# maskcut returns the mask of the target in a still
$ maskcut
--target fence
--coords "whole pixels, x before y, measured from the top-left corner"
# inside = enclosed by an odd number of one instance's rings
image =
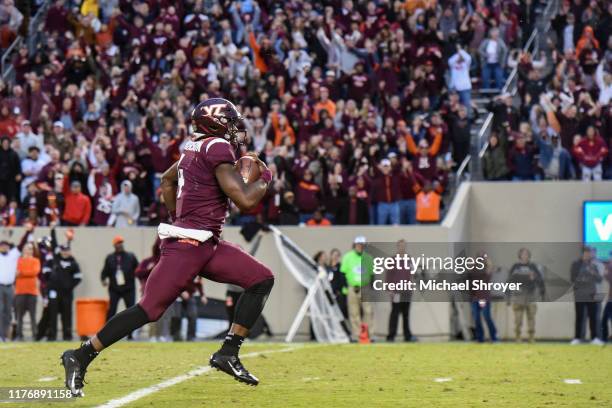
[[[6,82],[8,81],[12,82],[14,79],[14,65],[10,62],[14,52],[23,45],[27,45],[29,54],[33,53],[35,46],[33,39],[38,27],[43,21],[46,15],[48,9],[51,3],[51,0],[45,0],[43,4],[38,9],[35,15],[30,20],[28,28],[28,39],[24,39],[21,35],[17,37],[9,47],[5,51],[0,59],[0,68],[2,80]]]

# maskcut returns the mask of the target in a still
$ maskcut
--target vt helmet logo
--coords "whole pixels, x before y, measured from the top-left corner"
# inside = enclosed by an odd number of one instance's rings
[[[213,104],[211,105],[207,105],[202,107],[202,113],[206,116],[208,116],[215,117],[220,115],[221,111],[225,106],[225,104]]]

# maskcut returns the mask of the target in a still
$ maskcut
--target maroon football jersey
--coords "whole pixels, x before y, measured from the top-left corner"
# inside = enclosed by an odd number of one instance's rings
[[[185,228],[190,228],[211,231],[215,236],[219,237],[228,209],[229,202],[228,198],[222,190],[215,176],[215,169],[217,165],[224,163],[234,164],[236,160],[234,149],[226,139],[214,137],[201,140],[187,142],[178,163],[178,178],[176,220],[173,225]]]

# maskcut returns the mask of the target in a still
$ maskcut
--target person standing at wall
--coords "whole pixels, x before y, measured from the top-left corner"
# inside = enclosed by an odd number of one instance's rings
[[[146,282],[153,269],[159,260],[161,253],[160,247],[161,241],[158,237],[152,248],[152,252],[151,256],[144,259],[140,262],[134,273],[136,278],[139,279],[141,291],[141,295],[143,295]],[[150,329],[149,334],[150,340],[154,342],[159,341],[170,341],[170,322],[172,310],[168,309],[157,322],[150,323],[149,327]]]
[[[599,338],[599,323],[600,303],[603,299],[602,293],[598,293],[597,286],[603,281],[603,277],[594,258],[593,250],[589,247],[585,246],[582,251],[581,257],[572,263],[570,273],[570,279],[573,285],[575,301],[575,334],[574,338],[571,342],[572,345],[579,344],[584,340],[585,334],[582,329],[585,317],[588,317],[592,344],[599,345],[604,344]]]
[[[537,306],[536,302],[539,295],[542,299],[545,294],[545,287],[543,277],[536,264],[531,261],[531,252],[525,248],[521,248],[518,253],[519,262],[515,263],[511,268],[508,279],[508,283],[520,283],[520,290],[513,291],[510,298],[515,320],[515,340],[520,343],[523,320],[523,315],[526,314],[528,326],[528,338],[529,342],[535,342],[535,317],[537,310]]]
[[[607,279],[609,289],[607,302],[605,306],[602,318],[602,340],[605,342],[609,341],[609,326],[612,320],[612,257],[606,265],[606,281]]]
[[[198,314],[198,303],[206,304],[207,300],[204,294],[201,278],[198,275],[194,280],[181,294],[174,303],[173,308],[173,314],[171,320],[171,334],[174,341],[181,341],[181,325],[183,317],[187,317],[187,341],[194,341],[196,337],[196,325]],[[198,296],[195,295],[197,291]]]
[[[475,324],[475,338],[479,343],[484,343],[484,332],[482,322],[482,317],[484,317],[488,330],[490,338],[492,342],[497,342],[497,330],[491,315],[491,297],[490,290],[471,290],[471,302],[472,314]],[[468,281],[480,281],[486,283],[490,283],[494,268],[492,262],[489,257],[484,254],[480,254],[477,256],[486,258],[485,268],[481,269],[471,269],[468,274]]]
[[[370,276],[368,270],[363,270],[361,265],[372,265],[371,258],[365,251],[366,238],[363,236],[357,236],[354,240],[353,249],[344,255],[341,262],[340,270],[346,277],[348,288],[348,312],[351,325],[352,341],[356,341],[359,336],[362,322],[366,324],[370,334],[372,333],[373,315],[373,308],[371,302],[361,302],[362,288],[368,284]]]
[[[389,318],[387,341],[393,342],[397,333],[398,322],[401,314],[402,320],[403,335],[406,342],[414,340],[410,328],[410,311],[411,291],[397,291],[391,293],[391,310]],[[404,280],[409,281],[412,277],[410,268],[405,269],[394,269],[387,272],[386,282],[390,282],[398,283]],[[397,242],[397,254],[402,255],[406,254],[406,241],[402,239]]]
[[[335,248],[330,251],[330,259],[329,272],[331,275],[331,283],[332,289],[339,307],[342,312],[345,319],[348,319],[347,300],[347,295],[348,291],[346,277],[340,270],[341,262],[341,253],[339,249]]]
[[[23,248],[22,255],[19,259],[17,265],[17,274],[15,282],[15,312],[17,323],[16,334],[15,338],[18,340],[23,340],[23,319],[27,311],[30,318],[32,334],[32,338],[36,339],[36,310],[37,298],[39,294],[38,285],[38,277],[41,271],[41,265],[37,247],[34,242],[29,242]]]
[[[21,254],[21,250],[25,244],[33,228],[30,224],[26,229],[26,232],[18,246],[14,247],[6,240],[0,241],[0,342],[5,342],[8,338],[12,314],[14,293],[14,286],[17,269],[18,260]]]
[[[49,283],[55,263],[55,255],[59,253],[59,247],[55,227],[58,221],[53,221],[50,225],[51,228],[50,235],[43,237],[38,240],[38,247],[39,257],[41,264],[41,272],[39,275],[39,288],[42,298],[42,305],[43,307],[41,317],[37,325],[35,341],[39,341],[48,335],[50,323],[49,290]],[[74,237],[74,232],[71,228],[65,231],[68,246]]]
[[[73,295],[75,287],[81,282],[82,274],[78,263],[72,255],[70,244],[59,245],[59,253],[54,253],[53,263],[48,281],[49,317],[48,340],[55,341],[57,337],[57,320],[58,314],[61,314],[63,341],[72,341],[72,315]]]
[[[116,314],[119,300],[123,299],[126,309],[132,307],[135,302],[135,271],[138,266],[138,261],[136,257],[133,253],[125,251],[124,244],[124,238],[118,235],[113,238],[112,243],[115,251],[106,257],[103,269],[101,273],[101,279],[103,286],[108,287],[109,291],[110,304],[107,316],[107,321]]]

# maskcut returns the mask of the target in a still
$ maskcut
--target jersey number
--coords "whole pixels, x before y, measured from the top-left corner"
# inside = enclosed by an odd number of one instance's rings
[[[185,183],[183,170],[179,167],[181,162],[185,155],[183,154],[182,154],[179,160],[177,165],[178,169],[178,182],[177,195],[177,199],[181,197],[182,189]]]

